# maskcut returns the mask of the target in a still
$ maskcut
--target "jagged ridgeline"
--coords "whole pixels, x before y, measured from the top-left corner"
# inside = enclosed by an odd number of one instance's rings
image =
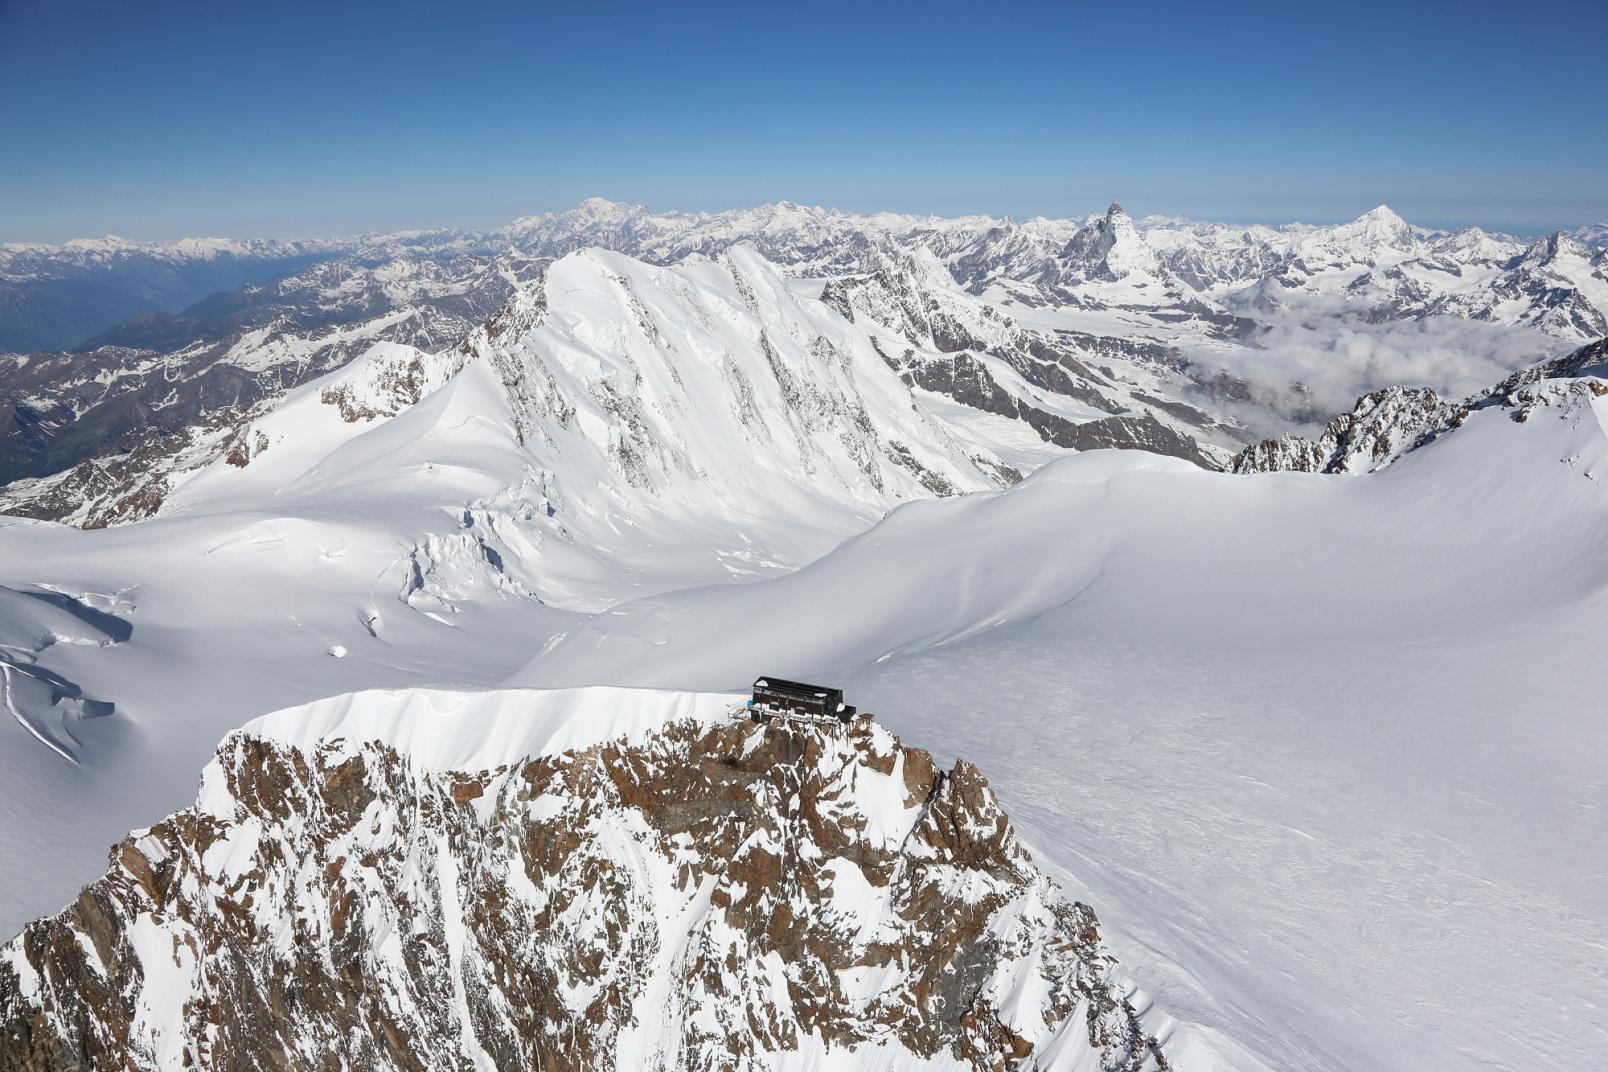
[[[567,692],[373,693],[342,697],[263,719],[228,737],[205,772],[197,804],[113,847],[109,870],[60,915],[33,923],[0,954],[0,1067],[8,1070],[149,1069],[1166,1069],[1166,1061],[1111,974],[1092,910],[1063,896],[1020,843],[980,771],[962,760],[946,771],[869,720],[844,729],[737,721],[724,713],[730,698],[591,688]]]

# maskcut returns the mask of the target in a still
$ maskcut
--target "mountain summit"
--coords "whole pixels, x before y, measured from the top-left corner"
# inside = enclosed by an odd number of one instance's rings
[[[61,914],[33,925],[0,953],[0,1066],[17,1072],[74,1067],[206,1068],[220,1072],[276,1067],[545,1069],[549,1072],[849,1068],[989,1070],[1024,1066],[1158,1072],[1169,1067],[1112,975],[1092,910],[1063,896],[1034,865],[977,768],[960,761],[947,771],[868,721],[843,730],[731,720],[728,697],[594,689],[570,692],[394,693],[344,697],[272,716],[228,738],[205,773],[197,804],[115,847],[110,870]]]
[[[1154,275],[1162,271],[1159,262],[1120,203],[1113,201],[1104,216],[1091,221],[1078,231],[1062,250],[1061,261],[1065,268],[1086,278],[1115,282],[1136,274]]]

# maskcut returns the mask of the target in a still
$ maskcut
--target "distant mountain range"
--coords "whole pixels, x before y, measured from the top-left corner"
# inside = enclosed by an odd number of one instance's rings
[[[1345,225],[1230,226],[1159,216],[1133,221],[1120,212],[1081,219],[940,218],[887,213],[860,215],[781,202],[752,209],[708,213],[661,213],[592,197],[573,210],[526,217],[487,232],[445,229],[305,240],[188,239],[139,244],[112,237],[63,244],[0,244],[0,351],[84,350],[106,342],[129,344],[130,332],[105,333],[142,314],[185,313],[191,322],[213,331],[225,308],[189,306],[222,291],[246,288],[234,304],[280,304],[258,288],[319,261],[348,261],[371,268],[396,260],[444,262],[447,276],[474,270],[462,257],[496,258],[511,252],[549,260],[589,245],[624,252],[652,263],[670,263],[692,253],[715,254],[738,242],[754,245],[768,258],[801,274],[837,274],[858,269],[866,250],[891,245],[932,248],[964,285],[979,290],[993,279],[1080,282],[1156,276],[1206,295],[1276,277],[1288,285],[1349,268],[1399,269],[1434,293],[1517,286],[1523,278],[1497,278],[1520,266],[1549,269],[1560,286],[1584,290],[1583,300],[1601,311],[1591,272],[1601,273],[1600,251],[1608,242],[1608,224],[1595,224],[1534,239],[1470,229],[1454,232],[1410,227],[1384,205]],[[1449,286],[1444,276],[1494,266],[1503,272],[1475,272],[1467,286]],[[1522,310],[1501,310],[1497,319],[1519,319]]]
[[[1608,332],[1608,257],[1600,228],[1529,241],[1472,230],[1454,233],[1415,230],[1384,206],[1337,227],[1235,227],[1165,218],[1131,220],[1118,205],[1088,220],[957,218],[846,214],[787,203],[711,214],[665,214],[592,198],[567,212],[524,218],[491,232],[429,231],[301,243],[192,240],[154,245],[107,240],[0,248],[0,340],[80,339],[69,349],[0,356],[0,483],[3,508],[93,524],[147,514],[157,501],[134,485],[220,455],[241,425],[297,385],[342,366],[373,343],[392,342],[439,354],[457,345],[525,287],[538,286],[552,261],[591,247],[616,251],[647,265],[670,265],[746,246],[849,320],[868,318],[941,361],[884,354],[907,382],[981,412],[1025,423],[1051,447],[1142,446],[1216,467],[1254,439],[1240,422],[1257,389],[1212,357],[1254,351],[1264,322],[1310,308],[1371,324],[1448,317],[1523,328],[1564,345]],[[28,312],[43,293],[63,297],[51,326]],[[75,288],[121,293],[117,307],[71,297]],[[236,283],[171,312],[160,308]],[[146,310],[107,326],[133,302]]]
[[[6,355],[0,373],[0,861],[0,1015],[0,1067],[812,1070],[1584,1068],[1604,1049],[1603,922],[1593,857],[1606,808],[1601,624],[1608,619],[1608,340],[1600,339],[1604,250],[1572,234],[1538,240],[1415,229],[1383,207],[1338,228],[1236,228],[1107,212],[1079,221],[854,217],[791,205],[692,217],[596,202],[492,232],[396,235],[310,249],[179,244],[157,257],[236,264],[309,256],[279,275],[96,330],[92,348]],[[816,727],[741,721],[742,687],[770,672],[841,687],[874,721]],[[1432,390],[1376,360],[1384,336],[1411,350],[1449,339],[1498,356]],[[108,243],[24,252],[34,267],[158,256]],[[1307,434],[1266,436],[1269,414]],[[1332,411],[1335,384],[1367,383]]]

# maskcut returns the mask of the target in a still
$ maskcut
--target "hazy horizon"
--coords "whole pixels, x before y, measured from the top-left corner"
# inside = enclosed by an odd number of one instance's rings
[[[372,235],[460,231],[465,233],[492,231],[522,219],[576,210],[586,200],[598,199],[662,215],[753,211],[783,203],[849,215],[891,214],[949,219],[978,216],[1022,222],[1035,218],[1082,219],[1103,213],[1112,201],[1121,204],[1125,212],[1140,222],[1153,218],[1172,218],[1242,227],[1327,226],[1348,222],[1379,206],[1389,207],[1414,227],[1432,230],[1455,231],[1477,226],[1487,232],[1534,238],[1596,225],[1608,225],[1603,219],[1583,218],[1540,229],[1514,227],[1477,219],[1432,220],[1418,217],[1388,202],[1371,203],[1350,213],[1319,218],[1277,218],[1269,216],[1219,216],[1136,206],[1119,197],[1082,210],[1062,212],[1009,212],[984,210],[940,212],[893,208],[849,208],[781,197],[751,204],[734,204],[711,208],[653,205],[627,199],[590,195],[572,202],[522,212],[497,220],[466,223],[436,222],[378,228],[297,232],[230,233],[194,230],[171,234],[141,235],[138,226],[95,234],[76,234],[51,238],[18,238],[0,233],[0,246],[63,246],[73,242],[91,242],[114,239],[141,244],[156,244],[186,240],[288,241],[334,240]]]
[[[141,241],[200,235],[279,238],[443,227],[484,228],[600,194],[663,209],[704,211],[787,200],[857,212],[1072,216],[1100,210],[1115,195],[1136,215],[1162,213],[1229,222],[1335,222],[1384,201],[1414,223],[1536,234],[1608,220],[1608,122],[1597,83],[1596,43],[1608,38],[1608,9],[1595,0],[1543,0],[1518,15],[1502,4],[1349,5],[1344,11],[1255,4],[1226,10],[1170,1],[1147,10],[1143,23],[1096,5],[1022,5],[989,11],[943,2],[912,13],[828,1],[805,9],[758,10],[734,4],[547,9],[497,1],[443,9],[411,3],[216,8],[193,0],[138,7],[103,0],[69,7],[33,0],[0,0],[0,137],[11,151],[0,181],[0,240],[55,242],[110,233]]]

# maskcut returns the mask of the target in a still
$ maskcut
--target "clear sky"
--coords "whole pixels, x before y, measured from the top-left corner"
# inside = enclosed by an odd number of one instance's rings
[[[1235,221],[1339,220],[1386,201],[1413,221],[1536,231],[1608,219],[1608,97],[1600,61],[1608,35],[1608,0],[1530,0],[1526,3],[1171,4],[836,3],[487,3],[0,0],[0,242],[115,234],[139,240],[193,235],[284,236],[432,226],[489,226],[598,195],[664,209],[718,209],[786,199],[853,211],[1076,215],[1119,198],[1132,213],[1168,212]]]

